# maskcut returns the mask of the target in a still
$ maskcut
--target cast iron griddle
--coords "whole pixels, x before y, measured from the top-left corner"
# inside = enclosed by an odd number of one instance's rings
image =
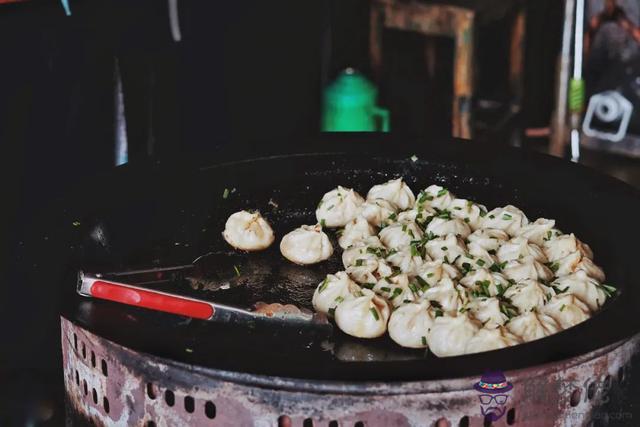
[[[604,267],[608,283],[619,288],[621,294],[608,302],[600,313],[581,325],[539,341],[488,353],[440,359],[425,351],[403,349],[386,338],[363,340],[348,337],[335,328],[333,336],[294,329],[210,323],[74,296],[73,267],[61,284],[66,292],[64,315],[87,329],[130,348],[187,363],[226,370],[298,378],[340,380],[413,380],[447,378],[478,374],[488,368],[514,369],[568,358],[615,342],[639,330],[635,312],[638,301],[636,244],[640,235],[636,224],[640,214],[640,196],[629,186],[580,166],[546,156],[499,147],[479,146],[469,142],[449,142],[427,148],[405,148],[407,141],[376,137],[376,142],[355,141],[337,146],[329,140],[324,147],[328,152],[264,157],[250,160],[218,160],[207,166],[156,164],[141,168],[125,167],[80,188],[62,221],[82,224],[76,234],[79,251],[71,264],[99,271],[185,263],[206,252],[227,253],[231,259],[220,274],[227,274],[231,263],[240,267],[239,286],[219,291],[184,288],[180,292],[221,302],[247,306],[256,301],[291,303],[310,308],[312,292],[325,275],[342,269],[339,246],[331,260],[311,267],[295,266],[281,257],[278,246],[281,236],[301,224],[315,224],[315,207],[323,194],[338,185],[352,187],[364,195],[372,185],[402,176],[416,193],[431,183],[443,185],[459,196],[493,207],[512,203],[525,211],[531,221],[539,217],[555,218],[561,230],[574,233],[593,247],[596,263]],[[240,254],[230,249],[221,236],[227,216],[240,209],[259,209],[274,227],[278,239],[268,251],[256,254]],[[222,198],[226,188],[231,192],[226,199]],[[418,161],[409,159],[415,153]]]

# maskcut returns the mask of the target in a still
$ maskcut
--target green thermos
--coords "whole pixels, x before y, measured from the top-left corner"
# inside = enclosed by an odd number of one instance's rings
[[[364,131],[376,131],[389,132],[389,111],[376,106],[377,90],[365,77],[351,68],[347,68],[325,90],[322,121],[322,130],[332,132]]]

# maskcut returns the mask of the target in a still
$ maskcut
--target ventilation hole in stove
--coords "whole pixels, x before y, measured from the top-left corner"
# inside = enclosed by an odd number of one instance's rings
[[[150,420],[150,421],[147,422],[146,427],[156,427],[156,423],[155,422]]]
[[[515,423],[516,419],[516,412],[515,408],[511,408],[507,413],[506,421],[508,425],[512,425]]]
[[[147,388],[146,386],[147,392],[147,394],[150,399],[155,400],[157,396],[157,394],[154,387],[152,383],[147,383]]]
[[[459,422],[459,427],[469,427],[469,417],[465,415],[465,416],[462,417]]]
[[[483,424],[484,427],[488,427],[492,426],[492,421],[490,417],[489,416],[485,416]]]
[[[365,427],[365,425],[363,421],[359,421],[354,424],[354,427]]]
[[[195,405],[193,397],[189,396],[185,396],[184,399],[184,407],[187,413],[193,413],[195,408]]]
[[[205,404],[204,409],[206,417],[210,419],[214,419],[216,415],[216,407],[214,403],[208,400]]]
[[[105,396],[103,399],[103,406],[106,413],[108,414],[110,410],[110,406],[108,398]]]
[[[83,380],[83,387],[84,395],[86,396],[88,393],[88,388],[86,380]]]
[[[573,407],[577,406],[580,402],[581,396],[581,391],[580,389],[576,389],[571,393],[570,400],[570,405]]]
[[[339,427],[339,425],[338,421],[334,420],[332,420],[331,422],[330,420],[328,427]]]
[[[618,370],[618,375],[617,373],[618,379],[618,381],[621,383],[623,383],[625,379],[625,376],[624,367],[621,366]]]
[[[94,369],[96,366],[96,359],[94,351],[91,351],[91,364]]]
[[[107,377],[108,375],[108,369],[106,361],[103,358],[101,361],[101,369],[104,376]]]
[[[94,387],[92,390],[92,396],[94,404],[97,404],[98,401],[96,389]]]
[[[314,427],[314,423],[312,419],[310,418],[306,418],[303,422],[303,427]]]
[[[278,427],[292,427],[292,422],[290,417],[285,415],[283,415],[278,418]]]
[[[590,400],[594,397],[596,389],[595,381],[588,385],[587,392],[587,398]]]
[[[86,359],[86,348],[84,342],[82,344],[82,355],[83,359]]]
[[[446,418],[442,417],[435,422],[435,427],[450,427],[450,423],[449,422]]]
[[[79,385],[80,383],[79,380],[79,374],[77,370],[75,370],[75,377],[76,385],[80,386]]]
[[[78,345],[77,334],[75,333],[73,334],[74,342],[74,347],[77,352],[78,349]]]
[[[168,406],[173,407],[175,403],[175,397],[174,393],[170,390],[166,390],[164,395],[165,401]]]
[[[612,377],[609,375],[607,375],[604,379],[604,387],[605,391],[609,391],[611,389],[612,383]]]

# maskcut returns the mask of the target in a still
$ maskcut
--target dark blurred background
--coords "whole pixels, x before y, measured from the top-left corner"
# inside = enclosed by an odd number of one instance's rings
[[[408,31],[386,30],[382,36],[382,70],[377,76],[373,73],[369,50],[370,0],[255,1],[231,2],[185,0],[178,2],[182,41],[175,41],[170,30],[167,2],[154,0],[71,0],[71,16],[66,16],[59,2],[34,0],[0,5],[0,144],[3,161],[0,242],[3,247],[0,307],[3,342],[0,347],[0,425],[23,425],[28,420],[47,420],[53,426],[62,419],[58,407],[62,394],[58,312],[59,295],[54,285],[29,283],[29,265],[47,262],[49,253],[60,249],[47,245],[47,231],[38,228],[47,206],[73,183],[115,167],[116,143],[125,131],[129,162],[133,163],[197,153],[214,154],[221,147],[295,152],[297,142],[319,133],[323,89],[346,67],[355,67],[379,87],[379,103],[391,111],[392,131],[425,137],[423,142],[451,136],[454,43],[450,37],[426,37]],[[545,139],[526,138],[527,129],[548,128],[554,104],[554,87],[563,16],[563,2],[548,0],[451,0],[445,3],[476,11],[473,58],[475,87],[470,103],[474,139],[516,145],[544,146]],[[523,44],[512,48],[514,23],[518,16],[525,16]],[[512,72],[514,50],[523,60],[514,86]],[[118,111],[123,112],[127,130],[119,126]],[[119,85],[123,99],[118,109]]]

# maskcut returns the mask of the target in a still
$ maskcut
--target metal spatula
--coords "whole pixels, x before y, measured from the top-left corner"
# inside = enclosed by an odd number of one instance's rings
[[[207,263],[200,262],[204,258],[211,258],[210,254],[195,260],[193,264],[177,266],[108,273],[91,273],[79,271],[77,291],[81,296],[98,298],[188,317],[212,321],[231,322],[244,322],[267,321],[294,325],[305,324],[332,327],[324,314],[313,313],[290,304],[270,303],[258,302],[249,309],[184,296],[171,291],[171,284],[182,285],[184,280],[213,282],[218,279],[217,287],[226,286],[233,278],[214,278],[206,269]],[[157,289],[157,285],[163,285],[163,290]],[[156,288],[150,286],[155,284]]]

